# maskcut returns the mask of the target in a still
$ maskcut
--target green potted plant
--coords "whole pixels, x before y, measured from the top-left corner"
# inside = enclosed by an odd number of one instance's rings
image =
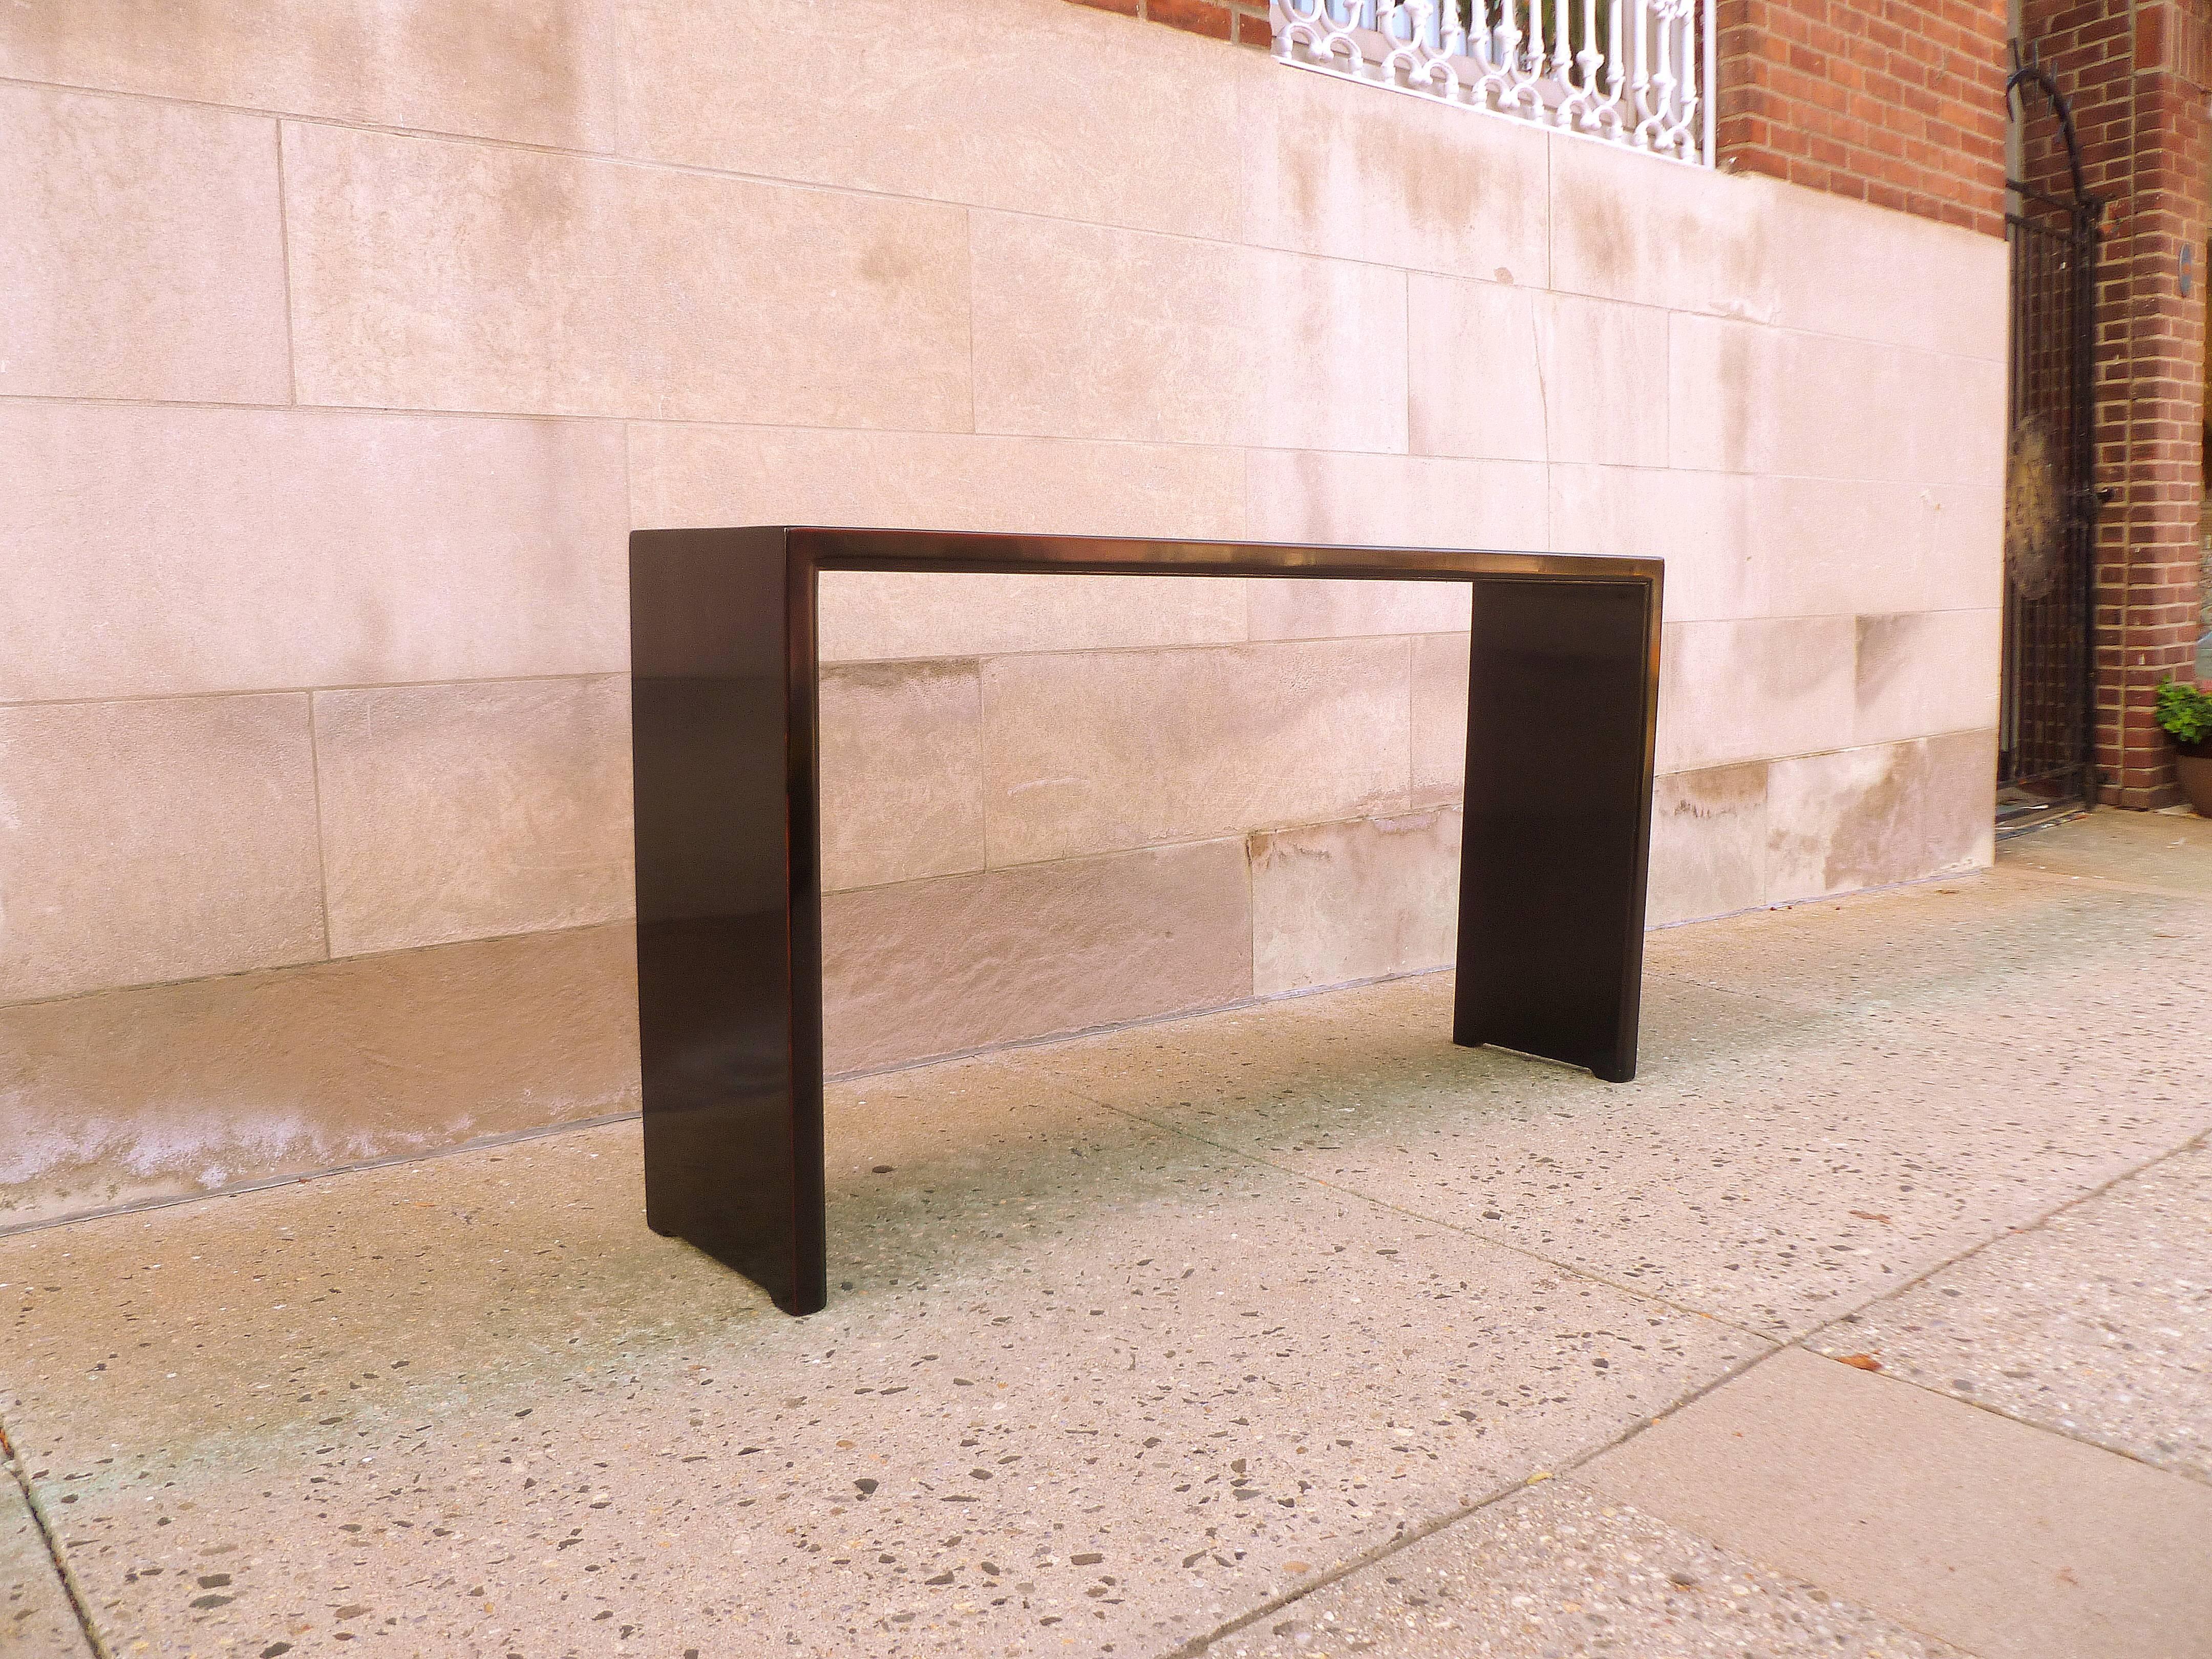
[[[2155,717],[2159,725],[2172,738],[2177,746],[2177,778],[2192,808],[2201,816],[2212,817],[2212,696],[2196,688],[2170,679],[2161,682],[2156,692]]]

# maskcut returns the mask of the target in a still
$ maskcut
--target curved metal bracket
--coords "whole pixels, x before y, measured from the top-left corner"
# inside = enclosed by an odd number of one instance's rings
[[[2041,89],[2060,125],[2068,158],[2075,202],[2089,210],[2093,216],[2101,210],[2103,199],[2091,195],[2086,189],[2078,138],[2069,105],[2049,70],[2041,64],[2033,48],[2024,58],[2017,37],[2008,42],[2014,67],[2007,80],[2004,95],[2008,115],[2016,119],[2026,119],[2026,112],[2014,102],[2021,88],[2031,84]],[[2007,184],[2025,189],[2014,180]]]

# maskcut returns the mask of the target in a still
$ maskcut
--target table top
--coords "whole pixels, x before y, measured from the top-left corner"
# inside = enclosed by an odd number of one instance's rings
[[[1346,546],[1246,541],[1182,540],[915,531],[811,526],[747,526],[783,532],[789,553],[819,570],[947,571],[1003,574],[1097,574],[1231,576],[1267,574],[1336,579],[1471,580],[1507,579],[1656,584],[1664,572],[1662,558],[1483,550]],[[695,535],[699,532],[639,532],[639,536]]]

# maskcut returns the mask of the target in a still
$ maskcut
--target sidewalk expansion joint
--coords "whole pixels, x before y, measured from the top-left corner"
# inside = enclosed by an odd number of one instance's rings
[[[1548,1269],[1599,1285],[1639,1301],[1660,1305],[1688,1317],[1702,1319],[1768,1345],[1774,1352],[1787,1345],[1789,1340],[1602,1274],[1457,1223],[1399,1205],[1292,1166],[1275,1162],[1265,1155],[1146,1117],[1138,1112],[1097,1099],[1071,1083],[1054,1078],[1047,1079],[1054,1087],[1124,1119],[1217,1151],[1302,1182],[1353,1199],[1425,1225],[1431,1225],[1541,1264]]]
[[[1403,1550],[1537,1485],[1567,1475],[1636,1438],[1646,1431],[1767,1361],[1782,1350],[1778,1346],[1731,1364],[1708,1381],[1691,1389],[1654,1416],[1636,1422],[1614,1437],[1571,1456],[1554,1468],[1497,1487],[1469,1503],[1404,1528],[1384,1541],[1160,1656],[1162,1659],[1200,1659],[1214,1644],[1308,1597],[1393,1557]]]
[[[1810,1345],[1885,1302],[1892,1301],[2004,1240],[2040,1231],[2052,1221],[2175,1158],[2212,1146],[2212,1130],[2206,1130],[2065,1200],[2039,1216],[1963,1249],[1901,1283],[1808,1329],[1780,1346],[1796,1347],[1821,1358],[1829,1358]],[[1992,1416],[2119,1456],[2157,1473],[2202,1484],[2212,1484],[2193,1474],[2154,1462],[2130,1449],[2067,1431],[2011,1412],[1993,1401],[1966,1397],[1885,1370],[1879,1374],[1949,1401],[1988,1413]]]
[[[2007,866],[2002,873],[2036,884],[2154,897],[2199,903],[2212,903],[2212,892],[2189,889],[2124,881],[2101,876],[2014,866]]]
[[[14,1447],[3,1423],[0,1423],[0,1462],[6,1466],[40,1534],[57,1577],[94,1659],[113,1659],[94,1621],[89,1602],[68,1564],[63,1547],[33,1488],[27,1468]]]

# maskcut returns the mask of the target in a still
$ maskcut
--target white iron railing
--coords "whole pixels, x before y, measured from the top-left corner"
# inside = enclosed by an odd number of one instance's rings
[[[1271,0],[1274,57],[1285,64],[1476,110],[1516,118],[1697,164],[1713,164],[1714,0]]]

